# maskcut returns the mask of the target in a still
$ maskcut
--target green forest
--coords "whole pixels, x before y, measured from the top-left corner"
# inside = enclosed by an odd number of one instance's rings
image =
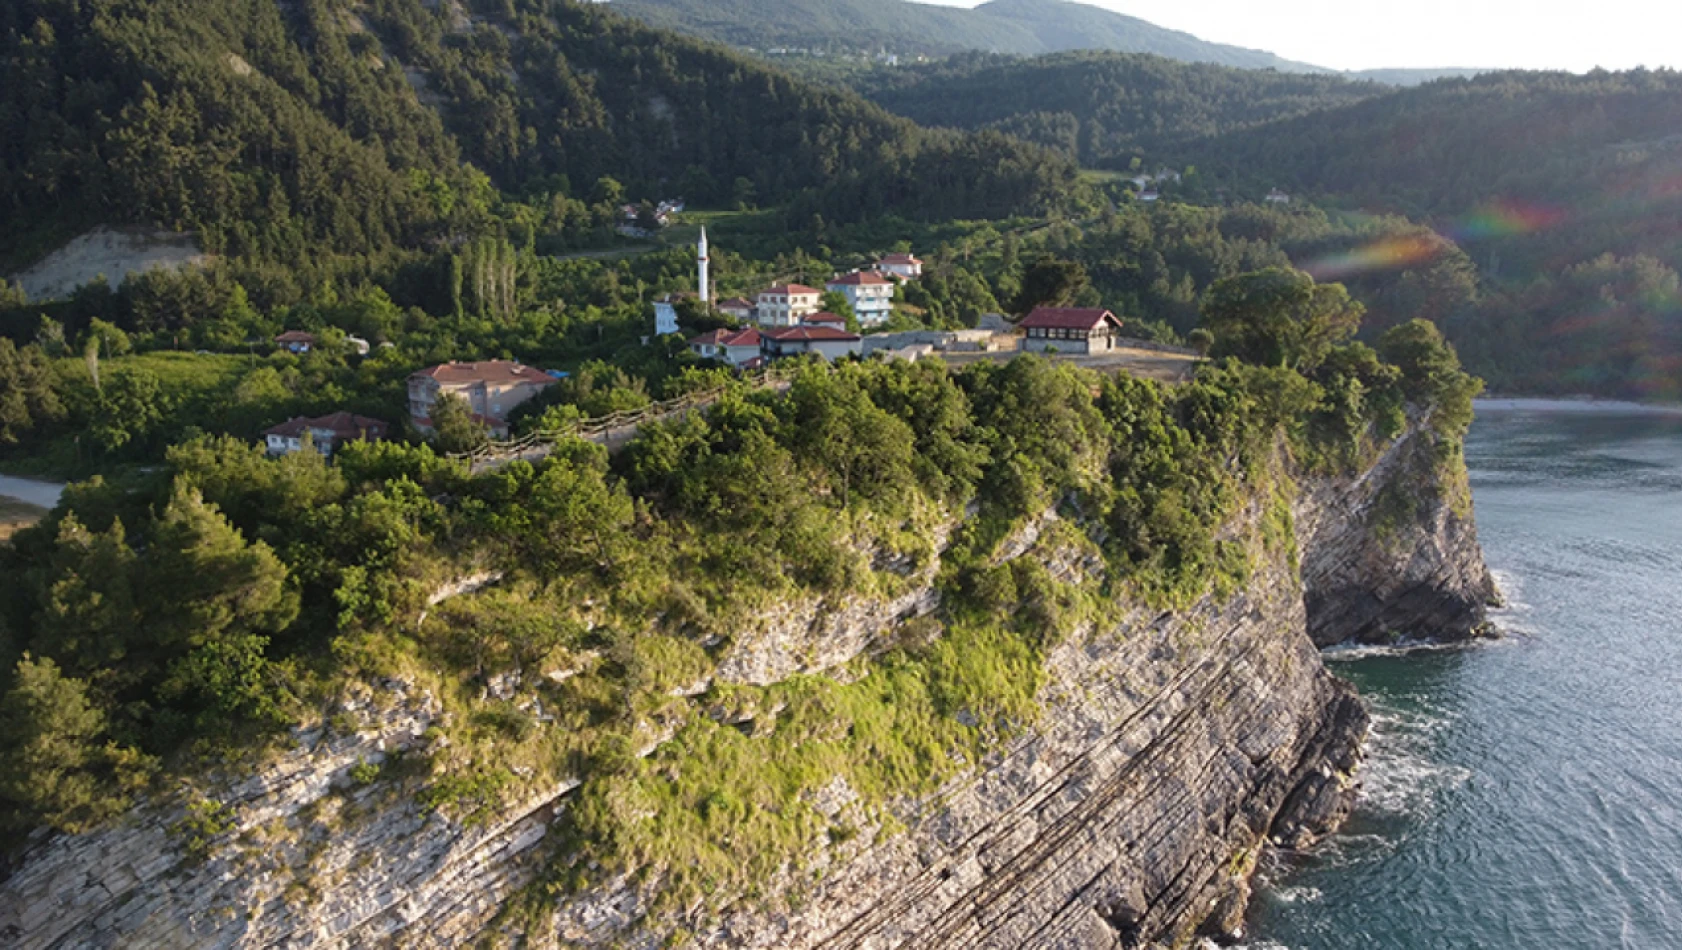
[[[1275,188],[1344,222],[1384,222],[1386,234],[1363,244],[1299,243],[1291,248],[1294,263],[1353,283],[1390,285],[1392,304],[1412,299],[1427,309],[1377,318],[1374,330],[1416,314],[1438,321],[1477,372],[1501,392],[1682,399],[1682,233],[1675,224],[1682,209],[1682,148],[1676,141],[1682,86],[1673,72],[1498,73],[1398,90],[1322,76],[1282,75],[1111,54],[1071,53],[1027,59],[974,54],[907,68],[858,70],[842,78],[882,104],[919,120],[1007,132],[1123,175],[1173,170],[1181,179],[1155,185],[1169,201],[1221,207],[1260,200]]]
[[[889,110],[924,124],[969,129],[994,129],[1073,155],[1084,167],[1128,170],[1134,162],[1179,162],[1181,147],[1197,140],[1359,102],[1391,91],[1388,87],[1327,75],[1238,69],[1186,63],[1151,55],[1079,51],[1029,58],[980,53],[957,55],[932,63],[864,71],[849,79],[847,84]]]
[[[1069,161],[1004,136],[929,132],[848,94],[812,88],[725,50],[648,29],[593,5],[567,2],[487,4],[469,17],[451,3],[433,11],[417,0],[387,0],[367,5],[311,0],[292,7],[257,1],[159,0],[138,5],[102,0],[9,0],[0,6],[0,209],[10,220],[41,223],[0,236],[0,262],[22,263],[91,224],[145,223],[196,232],[210,251],[300,265],[337,255],[365,262],[395,250],[428,248],[495,227],[526,236],[590,230],[621,197],[764,202],[845,221],[890,209],[916,218],[989,217],[1050,210],[1066,200],[1075,176]]]

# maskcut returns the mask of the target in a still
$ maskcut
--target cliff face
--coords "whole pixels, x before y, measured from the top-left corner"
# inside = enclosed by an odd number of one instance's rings
[[[1457,456],[1442,461],[1437,440],[1427,427],[1416,426],[1361,476],[1353,479],[1321,479],[1308,481],[1293,511],[1304,552],[1302,572],[1309,636],[1321,647],[1349,641],[1373,644],[1415,640],[1448,641],[1467,639],[1485,633],[1487,608],[1499,599],[1495,584],[1484,563],[1478,541],[1463,461]]]
[[[814,841],[807,868],[765,885],[766,897],[716,919],[687,923],[695,944],[721,948],[878,947],[1133,947],[1175,943],[1197,932],[1228,933],[1240,924],[1255,856],[1270,843],[1302,848],[1337,825],[1350,804],[1367,714],[1350,689],[1324,669],[1313,643],[1382,630],[1464,632],[1481,620],[1481,604],[1492,592],[1471,527],[1444,491],[1439,505],[1397,505],[1394,485],[1429,488],[1440,479],[1428,437],[1403,439],[1361,478],[1303,484],[1293,507],[1299,573],[1284,545],[1260,560],[1242,592],[1166,615],[1135,608],[1084,627],[1051,651],[1038,722],[930,798],[894,807],[897,832],[869,826],[851,841]],[[19,947],[245,947],[454,946],[498,932],[541,946],[659,946],[679,922],[649,911],[650,884],[630,877],[568,899],[542,914],[498,917],[510,898],[536,877],[545,840],[574,785],[536,788],[493,820],[467,826],[419,808],[399,782],[356,783],[351,770],[400,749],[424,747],[426,726],[441,712],[430,695],[391,682],[341,710],[338,734],[308,734],[259,772],[206,790],[222,807],[187,821],[186,800],[136,811],[127,821],[92,834],[39,840],[0,881],[0,944]],[[929,566],[892,602],[814,610],[795,604],[720,666],[719,676],[751,682],[828,668],[889,638],[898,620],[938,608]],[[1067,582],[1097,570],[1096,556],[1046,517],[1005,543],[1001,556],[1036,558]],[[824,809],[857,815],[853,792],[839,782],[824,792]],[[1260,503],[1239,520],[1253,524],[1264,515]]]

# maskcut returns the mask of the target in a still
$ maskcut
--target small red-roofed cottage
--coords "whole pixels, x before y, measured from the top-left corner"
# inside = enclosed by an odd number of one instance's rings
[[[756,307],[755,303],[742,297],[735,297],[719,302],[716,306],[719,311],[740,322],[746,322],[754,319]]]
[[[305,331],[286,331],[275,337],[274,342],[283,349],[295,354],[309,353],[316,344],[316,337],[312,334]]]
[[[330,455],[343,444],[353,441],[377,441],[385,439],[388,433],[388,425],[380,420],[342,411],[316,418],[297,417],[264,431],[267,452],[272,455],[284,455],[302,451],[307,440],[314,450],[324,455]]]
[[[416,426],[424,432],[431,432],[431,406],[443,394],[456,395],[466,400],[474,414],[498,437],[505,437],[508,430],[507,413],[558,380],[541,370],[513,361],[494,360],[468,363],[451,362],[414,373],[409,377],[409,395],[411,416]]]
[[[831,362],[862,351],[862,337],[839,328],[820,325],[765,330],[762,336],[762,354],[768,360],[814,353]]]
[[[820,308],[821,292],[814,288],[796,284],[780,284],[760,292],[757,299],[757,321],[761,327],[790,327],[798,325],[802,317],[817,312]]]
[[[1122,327],[1122,321],[1108,310],[1099,308],[1053,308],[1041,307],[1034,310],[1017,325],[1024,332],[1023,351],[1086,354],[1109,352],[1115,345],[1114,341]]]
[[[761,357],[762,332],[755,328],[740,329],[717,329],[688,340],[689,349],[701,357],[718,360],[739,368]]]
[[[877,270],[887,274],[891,274],[906,280],[921,279],[923,268],[923,262],[912,254],[906,253],[894,253],[885,256],[878,261]]]

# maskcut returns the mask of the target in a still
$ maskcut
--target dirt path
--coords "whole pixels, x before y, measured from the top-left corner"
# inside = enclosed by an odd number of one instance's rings
[[[1054,354],[1049,358],[1101,371],[1123,371],[1138,377],[1172,383],[1183,382],[1191,378],[1200,360],[1197,356],[1153,350],[1124,347],[1098,355]],[[971,352],[945,352],[940,354],[954,370],[982,360],[1006,362],[1020,355],[1020,349],[987,353]]]

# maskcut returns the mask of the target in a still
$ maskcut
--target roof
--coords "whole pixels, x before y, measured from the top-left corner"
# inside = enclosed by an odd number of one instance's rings
[[[315,343],[316,337],[309,332],[293,330],[284,332],[274,338],[276,343],[284,344],[289,343]]]
[[[1122,323],[1111,311],[1099,308],[1057,308],[1039,307],[1034,310],[1017,325],[1023,328],[1093,329],[1107,320],[1118,326]]]
[[[844,317],[830,312],[821,312],[805,316],[802,321],[808,325],[834,325],[845,326],[846,321]]]
[[[338,440],[352,440],[361,438],[382,439],[389,426],[382,420],[356,415],[342,410],[329,415],[315,418],[296,417],[264,431],[264,435],[276,435],[289,438],[300,438],[306,430],[331,431]]]
[[[835,278],[827,282],[827,286],[885,285],[892,285],[892,281],[873,271],[857,271]]]
[[[880,263],[889,264],[923,264],[920,260],[910,253],[893,253],[884,256],[880,259]]]
[[[722,310],[739,309],[752,310],[755,306],[754,302],[748,300],[740,297],[735,297],[723,301],[717,304],[717,308]]]
[[[760,296],[771,295],[783,296],[796,295],[818,295],[822,292],[814,288],[798,284],[783,284],[773,286],[761,292]]]
[[[767,339],[783,342],[817,342],[822,341],[849,342],[862,340],[860,336],[826,325],[817,325],[765,330],[762,335]]]
[[[456,385],[478,383],[524,383],[543,386],[553,384],[556,380],[537,368],[507,360],[493,360],[481,362],[450,362],[413,373],[411,378],[424,377],[445,385]]]
[[[690,345],[739,346],[758,346],[761,340],[760,330],[754,328],[738,329],[720,328],[698,336],[688,341]]]

